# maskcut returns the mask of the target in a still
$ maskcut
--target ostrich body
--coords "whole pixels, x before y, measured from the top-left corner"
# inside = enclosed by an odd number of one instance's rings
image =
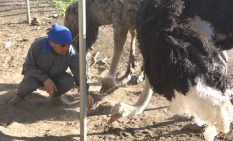
[[[113,28],[114,35],[113,40],[114,38],[114,51],[110,68],[109,73],[107,77],[103,78],[102,83],[102,87],[100,93],[104,93],[110,89],[117,87],[117,84],[115,76],[117,68],[120,58],[127,36],[128,30],[131,35],[131,40],[130,53],[129,62],[126,73],[122,78],[122,83],[123,82],[127,83],[131,76],[133,69],[135,65],[134,63],[135,51],[135,44],[136,40],[135,38],[136,34],[135,31],[136,21],[136,17],[140,3],[140,2],[144,0],[86,0],[87,6],[87,28],[86,26],[87,34],[87,49],[89,49],[97,39],[99,27],[103,25],[108,25],[112,24]],[[71,30],[73,38],[76,38],[78,34],[78,1],[69,6],[66,11],[65,15],[64,24]],[[75,40],[74,46],[78,49],[78,40]],[[124,79],[123,78],[128,78],[128,80]]]
[[[230,101],[229,92],[231,93],[231,86],[229,79],[221,68],[224,68],[224,66],[219,58],[219,55],[222,51],[211,44],[205,35],[193,26],[193,23],[189,21],[178,21],[179,16],[181,15],[185,4],[180,0],[148,0],[143,2],[142,7],[139,13],[137,25],[137,30],[140,49],[144,60],[146,79],[146,85],[138,101],[135,105],[128,105],[124,103],[120,103],[113,107],[111,111],[112,118],[111,116],[110,122],[112,122],[120,117],[131,117],[142,112],[148,103],[151,96],[150,88],[155,92],[165,97],[170,103],[170,109],[176,113],[194,117],[194,121],[199,125],[204,124],[207,126],[204,132],[205,139],[209,141],[213,141],[215,136],[220,132],[226,133],[229,132],[230,124],[233,120],[233,107]]]

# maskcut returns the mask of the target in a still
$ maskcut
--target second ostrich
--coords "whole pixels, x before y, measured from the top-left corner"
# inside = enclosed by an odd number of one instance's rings
[[[125,75],[121,78],[123,83],[127,83],[131,79],[131,75],[135,66],[134,61],[135,54],[136,34],[135,29],[136,21],[136,17],[140,3],[140,2],[144,0],[86,0],[87,9],[86,14],[87,12],[87,28],[86,26],[87,34],[87,50],[93,45],[96,40],[98,36],[98,31],[100,26],[112,24],[113,27],[114,51],[110,68],[108,76],[102,79],[102,87],[99,93],[107,93],[109,92],[118,86],[116,79],[116,73],[118,65],[120,61],[121,54],[123,50],[123,47],[126,41],[128,31],[130,32],[131,36],[130,55],[129,59],[129,63]],[[69,6],[66,10],[64,24],[66,26],[71,30],[73,38],[75,39],[74,45],[78,50],[78,40],[76,39],[78,36],[78,1]]]
[[[132,117],[142,112],[145,108],[153,92],[153,91],[165,97],[170,103],[170,109],[174,112],[178,114],[194,117],[194,120],[198,125],[205,124],[204,136],[206,140],[213,141],[215,136],[220,132],[226,133],[229,132],[230,124],[233,120],[233,107],[228,96],[231,91],[231,85],[228,78],[222,68],[224,66],[218,56],[221,51],[219,50],[211,44],[203,33],[198,30],[188,21],[178,21],[178,18],[182,12],[184,5],[181,0],[147,0],[142,3],[142,6],[138,16],[137,29],[139,44],[140,49],[144,60],[146,79],[145,87],[138,101],[135,105],[129,105],[123,102],[116,104],[111,111],[111,118],[108,123],[111,123],[121,117]]]

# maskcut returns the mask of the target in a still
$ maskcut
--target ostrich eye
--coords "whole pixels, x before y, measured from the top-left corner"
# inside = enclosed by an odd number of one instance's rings
[[[173,4],[168,7],[169,14],[170,12],[172,15],[177,16],[181,15],[183,9],[183,5],[182,4],[184,3],[179,4],[175,3],[177,4]]]
[[[174,4],[170,6],[169,7],[170,12],[174,11],[175,10],[177,6]]]

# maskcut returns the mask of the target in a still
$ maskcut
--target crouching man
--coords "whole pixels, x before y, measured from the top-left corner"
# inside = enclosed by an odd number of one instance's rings
[[[79,60],[78,55],[76,51],[72,45],[71,46],[72,37],[71,33],[69,29],[63,26],[57,24],[53,24],[51,29],[47,33],[48,36],[36,39],[32,44],[29,50],[25,61],[23,65],[23,73],[24,77],[19,85],[18,90],[15,97],[9,101],[15,106],[26,96],[30,94],[38,88],[43,87],[51,97],[51,101],[58,101],[62,102],[61,100],[61,96],[74,87],[74,84],[79,85]],[[87,108],[90,109],[93,103],[91,96],[87,94]],[[73,75],[68,74],[66,71],[69,67]]]

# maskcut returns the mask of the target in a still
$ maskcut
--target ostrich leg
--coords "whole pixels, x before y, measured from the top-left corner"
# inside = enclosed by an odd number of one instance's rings
[[[106,94],[110,92],[116,88],[118,87],[115,76],[117,67],[118,67],[119,62],[123,48],[124,45],[126,40],[128,29],[122,26],[114,26],[113,24],[114,36],[114,52],[110,68],[108,76],[106,77],[101,80],[102,86],[101,90],[100,88],[100,93],[102,94]]]
[[[143,112],[147,105],[148,105],[149,101],[150,100],[153,93],[151,86],[147,77],[146,76],[145,82],[145,86],[143,91],[140,97],[137,102],[133,105],[129,105],[123,102],[117,103],[116,106],[115,104],[111,110],[111,117],[109,121],[107,122],[110,124],[115,121],[122,117],[132,117],[139,114]]]
[[[131,38],[130,51],[129,60],[126,73],[120,78],[118,79],[123,83],[121,84],[125,84],[129,82],[130,81],[132,76],[135,71],[135,54],[136,38],[136,33],[135,29],[130,29],[129,32],[130,30]]]
[[[131,80],[132,76],[135,71],[135,60],[136,52],[135,54],[136,42],[136,33],[135,29],[130,29],[131,39],[130,51],[129,62],[128,64],[126,73],[120,78],[118,79],[123,83],[121,84],[126,84]],[[140,83],[145,80],[144,66],[142,66],[141,69],[140,74],[139,74],[137,79],[137,83]]]

